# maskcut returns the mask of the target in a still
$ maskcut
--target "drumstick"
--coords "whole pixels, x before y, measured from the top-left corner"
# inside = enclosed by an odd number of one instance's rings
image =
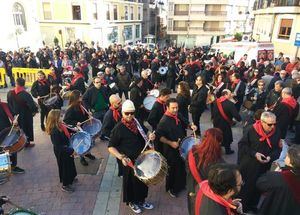
[[[74,149],[76,152],[77,149],[83,141],[83,139],[81,140],[80,141]]]
[[[148,146],[151,141],[150,138],[146,143],[144,148],[143,149],[140,154],[142,154]],[[152,134],[155,134],[155,132],[154,130]]]
[[[51,94],[46,94],[48,95],[38,97],[41,98],[39,99],[47,97]]]
[[[89,118],[86,120],[80,123],[81,124],[83,124],[93,119],[92,117],[90,118]]]
[[[13,129],[15,125],[14,126],[14,122],[12,125],[12,129],[11,127],[9,134],[7,135],[10,136]],[[15,121],[18,120],[19,115],[20,114],[16,115],[15,120],[14,118],[13,122]]]

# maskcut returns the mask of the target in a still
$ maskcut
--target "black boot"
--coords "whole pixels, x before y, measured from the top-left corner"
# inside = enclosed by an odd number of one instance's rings
[[[88,162],[86,161],[84,157],[80,157],[80,163],[84,166],[88,166]]]

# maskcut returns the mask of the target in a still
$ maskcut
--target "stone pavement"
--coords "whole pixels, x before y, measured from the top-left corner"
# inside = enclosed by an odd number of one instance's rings
[[[34,120],[35,129],[34,130],[36,147],[29,149],[25,149],[18,153],[18,165],[26,170],[26,173],[21,175],[11,175],[10,181],[0,186],[0,195],[8,195],[13,202],[25,208],[32,208],[33,211],[44,215],[65,215],[63,214],[82,215],[126,215],[134,213],[122,202],[122,191],[121,186],[122,182],[121,178],[117,177],[117,170],[115,158],[108,156],[107,147],[107,143],[97,140],[96,145],[92,152],[98,158],[104,158],[97,175],[78,175],[79,182],[75,187],[76,191],[71,194],[64,193],[60,189],[57,166],[51,143],[48,135],[40,130],[39,116],[37,115]],[[186,193],[182,192],[178,198],[172,198],[165,192],[164,183],[160,185],[149,187],[148,201],[154,203],[155,207],[153,210],[144,212],[144,214],[155,214],[159,215],[168,214],[187,214],[186,199]],[[211,123],[209,119],[209,110],[201,117],[201,131],[211,127]],[[241,128],[233,128],[234,140],[233,149],[237,150],[236,142],[239,138],[241,134]],[[236,158],[236,154],[229,156],[224,156],[228,162],[235,162]],[[0,98],[5,101],[6,93],[0,90]],[[12,207],[7,205],[5,209],[9,209]]]

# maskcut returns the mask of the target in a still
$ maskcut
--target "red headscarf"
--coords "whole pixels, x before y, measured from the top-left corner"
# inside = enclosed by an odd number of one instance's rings
[[[114,120],[117,122],[118,122],[121,117],[119,110],[115,108],[112,106],[110,106],[110,108],[112,111]]]
[[[163,114],[172,118],[176,121],[176,124],[177,126],[180,121],[177,114],[175,115],[171,113],[168,111],[167,111]]]
[[[273,130],[268,134],[265,133],[262,126],[261,121],[262,120],[257,120],[255,124],[254,123],[253,127],[257,133],[257,134],[261,136],[260,137],[259,141],[263,142],[264,141],[266,140],[269,147],[272,148],[272,146],[271,142],[269,138],[275,133],[275,128],[273,128]]]

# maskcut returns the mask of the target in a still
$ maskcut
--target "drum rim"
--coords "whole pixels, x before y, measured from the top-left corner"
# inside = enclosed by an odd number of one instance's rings
[[[17,130],[18,133],[19,131],[19,137],[18,137],[16,142],[19,142],[20,138],[25,134],[23,130],[17,126],[13,126],[15,127],[11,130]],[[12,126],[5,128],[0,132],[1,134],[3,132],[4,134],[4,131],[8,130],[9,131],[10,130]],[[9,147],[3,148],[5,149],[10,147],[12,146],[7,146]]]

